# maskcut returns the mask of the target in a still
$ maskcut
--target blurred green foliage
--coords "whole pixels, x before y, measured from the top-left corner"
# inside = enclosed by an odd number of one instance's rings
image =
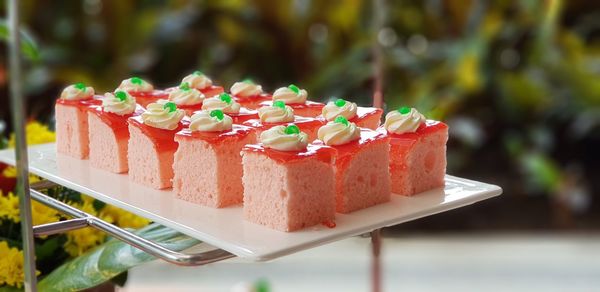
[[[600,169],[596,152],[600,143],[600,42],[600,4],[593,1],[528,0],[462,1],[418,0],[384,1],[348,0],[326,1],[303,0],[287,1],[254,0],[154,1],[43,1],[23,0],[23,17],[28,34],[34,37],[39,47],[39,61],[30,64],[27,73],[27,91],[32,117],[51,122],[52,102],[65,84],[81,81],[91,84],[100,92],[114,89],[120,80],[135,74],[148,78],[160,87],[175,85],[187,73],[197,69],[207,73],[218,83],[227,86],[240,79],[251,77],[270,91],[292,82],[308,89],[312,99],[326,100],[332,96],[341,96],[365,105],[370,103],[372,93],[374,48],[380,48],[383,54],[384,92],[387,109],[410,104],[431,117],[447,121],[452,128],[449,146],[449,172],[499,183],[504,187],[508,196],[528,194],[557,198],[573,212],[597,213]],[[0,109],[0,118],[7,120],[7,106]],[[0,77],[0,86],[5,86],[5,79]]]

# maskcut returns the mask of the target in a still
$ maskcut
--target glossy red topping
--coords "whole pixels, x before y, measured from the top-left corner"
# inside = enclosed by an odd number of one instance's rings
[[[78,107],[83,110],[91,106],[94,106],[101,105],[103,96],[97,95],[92,96],[94,97],[90,97],[85,99],[73,100],[69,100],[60,98],[56,100],[56,104],[59,104],[69,106],[73,106]]]
[[[335,164],[338,169],[343,169],[347,167],[353,156],[359,152],[361,148],[368,144],[377,143],[388,142],[389,138],[387,134],[365,128],[360,128],[361,132],[360,139],[341,145],[330,146],[336,150],[336,160]],[[323,144],[323,141],[318,140],[313,143]]]
[[[308,100],[304,103],[294,103],[286,104],[295,110],[310,109],[321,110],[325,105],[325,104],[318,102],[310,101]],[[272,106],[273,102],[273,100],[268,100],[270,101],[265,101],[258,104],[262,107],[263,106]]]
[[[388,134],[391,139],[390,144],[402,144],[411,143],[415,141],[424,135],[438,131],[439,130],[446,129],[449,127],[444,123],[439,121],[431,120],[426,120],[426,122],[420,125],[416,131],[412,133],[397,134],[387,131],[382,125],[378,130],[379,132]]]
[[[169,90],[154,90],[150,92],[141,92],[129,91],[128,93],[135,98],[137,103],[145,107],[149,104],[157,101],[160,99],[168,99],[169,94]]]
[[[224,113],[230,116],[233,120],[234,125],[235,124],[242,124],[247,121],[249,120],[258,118],[258,112],[255,110],[251,110],[244,107],[241,107],[239,113]]]
[[[212,97],[219,94],[224,92],[224,91],[223,87],[219,86],[211,85],[211,86],[200,90],[200,92],[204,94],[207,98]]]
[[[303,159],[314,158],[326,163],[332,163],[334,159],[335,151],[334,149],[328,146],[309,143],[306,150],[300,151],[282,151],[269,148],[265,148],[262,144],[248,144],[241,150],[244,152],[252,152],[265,155],[279,163],[285,164],[286,163],[292,163]]]
[[[335,228],[337,226],[335,222],[336,221],[330,220],[328,220],[321,223],[321,224],[329,228]]]
[[[233,124],[231,130],[227,131],[210,132],[198,131],[192,131],[188,128],[183,129],[176,134],[178,137],[182,137],[188,139],[200,139],[208,142],[212,144],[217,144],[221,143],[226,140],[234,138],[240,139],[245,137],[250,134],[254,131],[252,128],[245,126]]]
[[[136,110],[132,114],[124,115],[120,115],[113,113],[104,111],[101,106],[92,107],[88,109],[89,112],[94,114],[99,117],[102,121],[112,129],[117,139],[129,139],[128,118],[135,116],[139,116],[144,110],[141,106],[137,105]]]
[[[275,126],[280,125],[284,125],[295,124],[302,132],[306,129],[312,129],[320,127],[325,124],[323,120],[307,117],[295,116],[294,122],[270,123],[262,123],[259,119],[255,119],[249,120],[243,123],[243,124],[257,129],[261,132],[269,129]]]
[[[156,149],[158,152],[169,151],[174,151],[178,148],[178,143],[174,141],[175,134],[181,130],[189,124],[189,120],[185,119],[181,121],[176,129],[172,130],[161,129],[149,126],[144,124],[141,116],[136,116],[128,118],[128,124],[138,128],[148,137],[151,139],[154,144]]]

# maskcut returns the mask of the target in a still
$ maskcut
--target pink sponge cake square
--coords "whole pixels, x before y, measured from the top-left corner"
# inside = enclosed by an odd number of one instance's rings
[[[203,102],[205,96],[202,92],[197,89],[190,86],[190,83],[184,82],[178,87],[169,88],[168,91],[169,91],[168,100],[176,104],[178,108],[183,110],[186,112],[186,116],[191,116],[197,111],[201,110]]]
[[[157,189],[171,188],[172,187],[174,154],[177,149],[178,145],[174,138],[176,133],[183,129],[187,122],[186,120],[182,120],[185,114],[183,110],[177,109],[175,103],[159,100],[158,102],[149,104],[146,111],[139,116],[131,117],[128,120],[128,125],[130,136],[128,146],[128,154],[129,176],[132,181],[141,184]]]
[[[206,98],[202,103],[202,109],[208,111],[216,110],[218,109],[222,111],[233,119],[233,124],[241,124],[249,120],[258,118],[258,114],[256,110],[251,110],[244,107],[240,104],[230,95],[226,93],[222,93],[217,96],[210,98]]]
[[[292,123],[296,125],[300,130],[308,135],[308,142],[314,141],[317,137],[318,128],[325,124],[323,120],[309,117],[303,117],[295,115],[294,110],[289,105],[285,105],[282,101],[275,101],[269,106],[264,106],[258,109],[258,114],[259,118],[246,121],[243,124],[257,129],[257,136],[264,131],[278,125],[282,125],[286,126]]]
[[[242,165],[240,151],[247,144],[256,143],[256,137],[253,129],[245,126],[232,124],[232,119],[217,109],[210,112],[204,111],[198,112],[191,117],[190,127],[182,130],[176,134],[175,141],[180,144],[175,154],[173,187],[178,198],[194,203],[218,208],[241,203],[243,198],[242,173]]]
[[[271,100],[271,95],[267,93],[263,92],[262,86],[256,84],[250,80],[243,81],[234,83],[230,89],[230,93],[234,100],[242,106],[248,109],[254,110],[260,107],[259,105],[261,102]]]
[[[373,130],[358,127],[354,124],[349,122],[343,117],[339,117],[335,120],[320,128],[318,134],[320,141],[336,150],[335,161],[336,191],[336,210],[340,213],[347,213],[383,203],[388,202],[390,198],[389,147],[389,139],[386,135]]]
[[[343,116],[350,122],[355,123],[358,127],[376,130],[379,126],[383,112],[384,111],[378,108],[368,107],[362,107],[358,106],[354,103],[341,99],[336,99],[338,100],[328,102],[322,109],[322,114],[317,118],[328,121],[332,121],[339,116]]]
[[[135,99],[123,91],[117,91],[115,95],[108,93],[104,97],[102,106],[93,107],[88,110],[88,117],[90,148],[89,157],[91,166],[116,173],[123,173],[128,171],[127,150],[129,138],[128,122],[128,118],[135,116],[139,116],[143,111],[142,107],[136,104]]]
[[[80,159],[87,159],[89,155],[89,144],[88,121],[86,112],[88,108],[101,104],[100,97],[94,96],[94,89],[91,87],[86,87],[82,82],[69,86],[63,90],[60,97],[56,102],[55,107],[57,152],[63,154]]]
[[[333,222],[335,214],[335,209],[333,159],[333,150],[329,147],[322,145],[307,144],[307,137],[297,127],[291,126],[276,126],[262,133],[260,137],[261,144],[250,144],[245,146],[242,151],[244,198],[243,212],[245,220],[282,231],[292,231],[322,223]]]
[[[123,80],[119,86],[115,91],[119,90],[128,92],[132,96],[133,96],[138,104],[145,108],[151,103],[153,103],[161,99],[167,99],[170,92],[163,90],[158,90],[154,89],[153,85],[146,81],[138,77],[131,77],[131,78]]]
[[[200,71],[194,71],[193,73],[188,75],[182,79],[182,83],[188,83],[190,87],[199,90],[204,96],[209,98],[220,94],[224,92],[223,86],[214,85],[212,80],[207,76]]]
[[[316,117],[321,114],[322,109],[325,105],[323,103],[315,102],[307,100],[308,95],[306,90],[298,88],[298,87],[292,84],[287,87],[282,87],[276,90],[273,94],[272,100],[267,101],[260,103],[260,106],[272,106],[274,101],[281,101],[292,108],[294,111],[295,115],[306,117]]]
[[[443,187],[446,168],[446,144],[448,137],[448,126],[441,122],[426,119],[414,109],[402,108],[399,110],[388,113],[384,126],[380,127],[379,131],[390,135],[390,166],[392,186],[392,193],[409,196],[436,188]]]

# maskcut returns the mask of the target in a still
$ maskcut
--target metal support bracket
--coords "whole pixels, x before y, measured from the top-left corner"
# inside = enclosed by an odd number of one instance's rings
[[[33,227],[35,236],[55,234],[79,228],[90,227],[100,230],[124,242],[167,262],[183,266],[199,266],[231,258],[235,256],[229,252],[219,249],[193,254],[188,254],[170,250],[157,243],[146,239],[124,229],[118,227],[99,218],[89,214],[40,192],[40,190],[57,185],[48,181],[42,181],[31,186],[31,198],[49,207],[59,211],[74,218],[74,219],[41,225]]]

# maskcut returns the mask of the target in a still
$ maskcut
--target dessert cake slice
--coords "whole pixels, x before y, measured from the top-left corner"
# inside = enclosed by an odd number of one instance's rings
[[[243,81],[234,83],[230,88],[230,92],[233,97],[237,103],[246,108],[254,110],[260,107],[259,105],[261,102],[271,100],[271,95],[263,92],[262,86],[256,84],[248,79]]]
[[[91,166],[116,173],[123,173],[128,171],[127,150],[129,138],[128,122],[128,118],[139,115],[143,112],[143,108],[135,103],[135,99],[127,93],[123,91],[116,91],[114,95],[110,93],[106,93],[101,106],[90,108],[88,112],[90,151],[89,157]]]
[[[174,139],[175,134],[182,129],[187,122],[183,119],[185,114],[183,110],[178,109],[174,103],[163,100],[159,100],[158,102],[149,104],[146,110],[140,116],[130,117],[128,121],[130,137],[128,145],[128,154],[129,176],[132,181],[141,184],[157,189],[169,188],[172,186],[174,154],[179,144]]]
[[[338,116],[335,120],[320,128],[318,134],[320,141],[336,150],[335,159],[336,194],[336,211],[342,213],[347,213],[390,201],[389,145],[389,139],[386,135],[373,130],[358,127],[342,116]]]
[[[448,139],[448,125],[438,121],[428,120],[414,108],[403,107],[387,113],[384,125],[378,131],[390,135],[390,166],[392,186],[392,193],[409,196],[435,188],[444,187],[444,180],[446,169],[446,143]]]
[[[167,99],[169,94],[166,90],[155,90],[152,84],[138,77],[132,77],[122,81],[116,90],[125,91],[127,92],[136,99],[136,102],[145,108],[151,103],[153,103],[161,99]]]
[[[220,95],[210,98],[205,99],[203,102],[202,109],[205,110],[210,111],[218,109],[221,110],[233,119],[233,124],[241,124],[246,121],[252,119],[258,118],[258,113],[254,110],[250,110],[242,106],[234,99],[230,95],[226,93],[221,93]]]
[[[182,130],[175,135],[175,141],[179,143],[178,149],[175,154],[173,187],[178,198],[194,203],[218,208],[241,203],[243,198],[242,173],[242,166],[240,152],[245,145],[257,142],[253,129],[245,126],[233,124],[233,119],[217,109],[210,111],[199,111],[192,116],[189,127]]]
[[[179,87],[170,89],[168,99],[172,102],[176,104],[178,108],[184,110],[187,116],[190,116],[194,114],[194,112],[201,110],[203,101],[205,99],[205,95],[197,89],[190,86],[190,83],[184,81]]]
[[[194,71],[193,73],[183,78],[182,83],[188,83],[190,87],[199,90],[204,96],[208,97],[212,97],[224,92],[223,87],[219,86],[213,84],[212,80],[200,71]]]
[[[324,145],[308,144],[307,135],[299,131],[298,127],[294,125],[287,126],[275,126],[263,132],[260,136],[260,143],[246,145],[242,151],[244,202],[243,211],[245,220],[266,226],[281,231],[293,231],[325,222],[330,222],[334,219],[335,213],[333,158],[333,149]]]
[[[80,159],[87,159],[89,155],[89,139],[87,111],[90,107],[96,106],[101,103],[100,99],[94,95],[94,89],[91,87],[87,87],[82,83],[76,83],[65,88],[62,92],[60,97],[55,104],[56,130],[57,152],[63,154]]]

